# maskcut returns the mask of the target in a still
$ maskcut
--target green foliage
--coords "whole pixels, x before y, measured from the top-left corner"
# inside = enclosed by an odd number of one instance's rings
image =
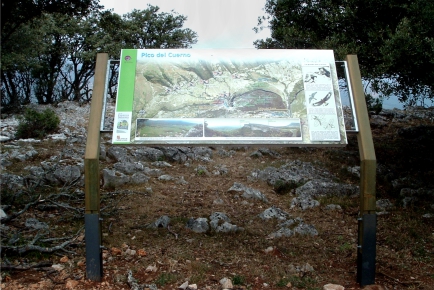
[[[147,9],[143,10],[135,10],[123,16],[124,22],[121,32],[117,27],[116,32],[124,35],[124,40],[128,47],[129,48],[190,48],[192,44],[196,43],[197,34],[189,28],[182,28],[187,17],[183,15],[162,12],[158,13],[160,8],[157,6],[148,5]]]
[[[271,38],[255,41],[255,47],[260,48],[321,49],[333,49],[337,60],[343,60],[347,54],[357,54],[363,78],[371,81],[370,89],[386,97],[394,94],[402,101],[409,105],[423,102],[424,98],[434,99],[434,31],[434,2],[422,0],[409,1],[401,0],[326,0],[322,1],[312,0],[267,0],[265,10],[268,15],[258,19],[258,25],[254,30],[260,30],[267,26],[271,29]]]
[[[283,195],[300,186],[300,184],[296,182],[292,181],[282,180],[283,179],[279,179],[274,182],[273,187],[274,191],[278,194]]]
[[[158,276],[157,280],[155,281],[156,285],[161,286],[163,286],[167,284],[173,283],[177,281],[178,277],[176,274],[168,273],[162,273],[162,274]]]
[[[96,54],[100,52],[108,52],[110,59],[118,59],[122,48],[190,48],[197,40],[197,34],[190,29],[183,28],[186,17],[175,12],[171,13],[159,12],[159,7],[150,5],[144,10],[134,10],[122,17],[110,11],[102,11],[96,0],[73,0],[68,6],[62,1],[27,1],[18,6],[12,1],[2,1],[2,18],[1,65],[1,101],[2,109],[12,110],[35,100],[41,104],[52,103],[65,100],[82,101],[90,101],[92,90],[91,80],[94,74]],[[117,83],[118,65],[112,65],[110,69],[108,92],[112,97],[115,93],[114,88]],[[78,13],[81,17],[70,17]],[[12,15],[3,12],[11,10]]]
[[[49,109],[44,110],[43,112],[39,112],[33,109],[26,109],[24,116],[20,117],[19,124],[17,128],[16,138],[42,138],[48,134],[55,132],[59,126],[60,120],[53,110]]]
[[[232,280],[233,280],[233,285],[241,285],[245,284],[245,280],[244,276],[236,275],[235,275]]]
[[[372,111],[376,113],[374,114],[378,114],[380,111],[381,113],[383,103],[382,99],[378,98],[374,98],[371,94],[365,94],[365,98],[367,106],[368,111]]]
[[[91,9],[96,7],[99,8],[103,8],[97,3],[100,1],[94,0],[81,0],[59,1],[36,1],[32,0],[10,1],[2,0],[1,5],[2,9],[1,26],[1,31],[2,47],[10,41],[10,36],[22,25],[40,16],[45,13],[57,13],[69,16],[83,16]]]
[[[295,287],[303,289],[320,289],[313,286],[318,282],[316,280],[308,276],[301,277],[297,276],[292,276],[288,278],[285,277],[278,281],[276,285],[276,286],[281,287],[286,287],[287,283],[291,283],[292,287]]]

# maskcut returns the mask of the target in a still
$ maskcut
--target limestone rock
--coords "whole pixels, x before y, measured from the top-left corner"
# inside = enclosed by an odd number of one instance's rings
[[[208,231],[209,229],[208,220],[205,218],[198,218],[196,219],[190,218],[188,222],[187,223],[186,227],[194,232],[199,233],[203,233]]]
[[[323,286],[323,290],[344,290],[346,289],[342,286],[337,284],[327,284]]]
[[[291,204],[291,209],[297,207],[301,208],[303,210],[310,209],[316,207],[317,207],[320,205],[319,201],[313,199],[309,196],[300,196],[302,197],[297,197],[292,199]]]
[[[183,290],[187,289],[188,285],[189,285],[188,282],[189,281],[186,281],[178,287],[178,289]]]
[[[212,229],[216,229],[219,225],[220,222],[231,222],[231,221],[227,216],[225,213],[219,212],[215,212],[209,217],[210,219],[210,225]]]
[[[318,235],[318,231],[316,229],[313,225],[303,224],[305,223],[301,223],[296,227],[294,228],[294,232],[303,235],[307,235],[314,236]]]
[[[232,187],[227,191],[230,192],[243,192],[242,197],[249,199],[254,199],[261,200],[267,202],[269,202],[268,201],[265,195],[263,194],[258,190],[251,188],[248,187],[240,183],[236,182],[235,182]]]
[[[302,162],[297,160],[289,162],[283,165],[279,168],[272,167],[268,167],[262,170],[255,170],[252,172],[250,177],[257,180],[257,179],[265,181],[276,189],[280,188],[284,188],[287,190],[294,189],[307,182],[314,179],[326,180],[332,175],[328,172],[323,170],[318,169],[308,162]]]
[[[331,210],[342,211],[342,209],[340,205],[332,204],[330,204],[326,206],[325,209],[327,210]]]
[[[372,115],[370,119],[370,123],[373,128],[381,128],[387,125],[388,123],[387,118],[384,117],[379,115]]]
[[[189,183],[183,178],[185,177],[181,176],[178,178],[177,179],[176,183],[182,185],[186,185]]]
[[[158,268],[154,265],[149,265],[145,270],[145,272],[157,272]]]
[[[403,198],[402,203],[403,208],[408,208],[410,206],[414,205],[419,199],[417,197],[413,196],[408,196]]]
[[[2,189],[18,190],[22,188],[23,188],[23,177],[13,174],[6,173],[2,173],[0,176],[0,182]]]
[[[131,183],[135,184],[139,184],[148,183],[148,182],[150,178],[146,175],[140,172],[135,172],[131,177]]]
[[[260,214],[259,215],[260,218],[264,220],[267,220],[272,218],[276,218],[280,220],[286,220],[289,216],[289,214],[279,208],[272,206]]]
[[[130,157],[128,157],[128,152],[126,148],[124,147],[117,146],[113,146],[109,148],[107,152],[108,157],[116,161],[117,162],[125,162],[132,161]]]
[[[312,197],[329,196],[350,196],[358,194],[359,189],[358,186],[347,184],[342,184],[329,181],[320,180],[312,180],[304,184],[303,186],[299,187],[294,191],[297,196],[304,196],[304,197],[308,196]]]
[[[146,167],[144,168],[144,172],[146,175],[155,177],[160,176],[162,175],[162,171],[159,169],[153,169]]]
[[[139,171],[143,171],[144,169],[144,165],[139,162],[118,162],[113,165],[113,166],[116,170],[125,174],[131,174],[135,173]]]
[[[179,163],[184,163],[189,159],[195,159],[194,153],[192,152],[191,148],[185,147],[159,147],[158,150],[160,150],[163,154],[163,158],[168,159],[166,160],[171,161]],[[157,159],[158,160],[153,160],[155,161],[159,160]]]
[[[34,218],[28,218],[27,220],[26,218],[25,225],[26,227],[35,229],[39,230],[40,229],[47,229],[49,228],[48,224],[44,222],[40,222],[40,221]]]
[[[6,136],[0,135],[0,142],[4,142],[12,140],[11,139],[11,138]]]
[[[129,248],[125,250],[125,254],[127,255],[134,256],[136,255],[136,250],[130,249]]]
[[[158,177],[158,180],[163,181],[171,181],[175,179],[173,176],[165,174],[166,175],[162,175]]]
[[[223,278],[219,281],[222,286],[222,289],[233,289],[233,284],[231,280],[231,279],[224,277],[226,278]]]
[[[107,168],[103,169],[103,175],[104,183],[103,187],[106,188],[115,188],[127,183],[130,181],[130,177],[122,173],[118,172],[114,170],[106,169]]]
[[[62,184],[70,184],[78,179],[82,176],[82,171],[80,167],[76,165],[70,166],[72,165],[66,165],[68,166],[61,167],[55,170],[54,173],[54,177]]]
[[[160,150],[155,148],[145,147],[139,147],[132,152],[132,154],[138,162],[139,161],[158,161],[163,159],[164,157],[164,153]]]
[[[7,215],[2,208],[1,210],[0,208],[0,219],[6,218],[7,216]]]
[[[228,174],[229,171],[226,165],[222,164],[223,165],[218,165],[214,166],[214,169],[212,173],[215,175],[224,175]]]
[[[170,223],[170,218],[168,216],[164,215],[165,216],[162,216],[148,226],[150,228],[157,228],[161,227],[163,228],[167,228]]]
[[[279,231],[274,232],[269,235],[268,234],[268,238],[274,238],[289,237],[294,235],[294,231],[288,228],[283,227],[278,230]]]
[[[164,161],[154,161],[156,162],[152,162],[151,164],[156,167],[172,167],[172,165]]]
[[[51,266],[54,270],[59,271],[61,271],[66,267],[60,264],[54,264]]]
[[[195,171],[198,176],[209,176],[211,175],[207,169],[207,167],[203,165],[199,165],[195,170]]]
[[[390,210],[394,208],[394,205],[389,201],[391,200],[385,199],[380,199],[376,201],[376,207],[381,210],[385,211]]]

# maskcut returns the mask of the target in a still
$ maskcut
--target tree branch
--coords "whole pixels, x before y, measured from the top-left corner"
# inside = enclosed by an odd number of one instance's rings
[[[40,200],[41,196],[42,195],[39,195],[35,200],[25,205],[23,209],[21,211],[14,213],[11,215],[0,219],[0,220],[2,223],[6,223],[19,216],[25,212],[32,206],[42,201]]]
[[[66,250],[65,247],[66,247],[76,240],[79,234],[84,228],[83,226],[75,235],[71,237],[66,241],[56,246],[50,247],[45,247],[34,245],[43,235],[39,233],[35,236],[33,240],[26,245],[14,246],[7,246],[3,245],[1,246],[1,250],[11,250],[16,252],[20,254],[22,254],[29,251],[38,251],[44,253],[52,253],[56,251],[61,250],[68,253],[75,254],[75,252]]]

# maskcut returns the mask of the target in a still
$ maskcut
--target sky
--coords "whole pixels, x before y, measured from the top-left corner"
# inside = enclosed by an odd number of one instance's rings
[[[100,4],[105,6],[105,9],[113,9],[116,14],[123,15],[130,12],[134,9],[143,10],[147,8],[147,4],[160,7],[160,12],[170,12],[173,10],[178,13],[187,17],[187,21],[184,22],[184,28],[189,28],[197,33],[198,37],[198,42],[191,47],[196,49],[209,48],[254,48],[253,42],[258,39],[264,39],[270,36],[270,31],[266,29],[259,33],[254,33],[253,28],[257,26],[257,20],[259,16],[265,15],[264,9],[266,0],[164,0],[100,0]]]

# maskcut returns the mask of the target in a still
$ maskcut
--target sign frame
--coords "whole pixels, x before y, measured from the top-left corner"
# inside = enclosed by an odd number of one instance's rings
[[[357,251],[357,281],[362,286],[375,284],[376,252],[376,159],[369,119],[357,56],[353,55],[346,55],[346,61],[348,68],[349,81],[351,85],[351,93],[354,98],[354,106],[356,110],[358,127],[357,136],[361,163],[360,194],[360,212],[358,220],[359,228]],[[101,281],[103,276],[101,224],[100,207],[100,185],[99,158],[101,134],[103,130],[102,123],[103,105],[105,101],[105,90],[107,82],[107,68],[109,64],[107,53],[97,53],[95,77],[87,136],[85,156],[85,222],[86,234],[85,238],[86,244],[86,274],[89,279],[95,281]]]
[[[162,49],[126,49],[121,52],[119,79],[112,144],[127,145],[141,144],[154,145],[266,145],[301,146],[346,146],[347,140],[333,50],[308,50],[198,49],[194,50]]]

